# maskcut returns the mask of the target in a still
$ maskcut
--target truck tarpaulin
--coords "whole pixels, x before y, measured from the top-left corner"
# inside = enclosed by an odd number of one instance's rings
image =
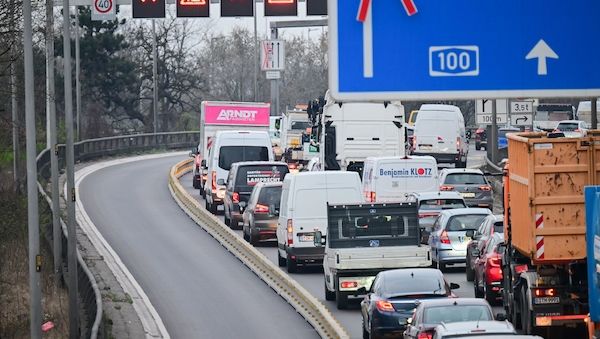
[[[268,103],[260,104],[247,104],[249,105],[239,104],[234,105],[211,103],[207,103],[204,108],[204,114],[205,124],[210,125],[229,125],[252,126],[269,126],[270,106]]]

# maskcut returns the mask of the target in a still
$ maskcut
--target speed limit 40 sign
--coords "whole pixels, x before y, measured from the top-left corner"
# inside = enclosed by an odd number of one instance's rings
[[[91,16],[93,21],[114,20],[116,17],[116,0],[93,0],[92,12]]]

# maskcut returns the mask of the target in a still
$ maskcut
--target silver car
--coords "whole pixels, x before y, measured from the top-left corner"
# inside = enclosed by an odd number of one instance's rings
[[[428,239],[428,243],[431,248],[433,262],[436,263],[438,269],[443,270],[449,264],[454,264],[465,263],[466,259],[467,246],[471,239],[465,234],[470,230],[476,230],[482,222],[485,217],[493,213],[487,208],[462,208],[442,211],[433,225],[433,229]]]
[[[442,323],[436,327],[433,339],[460,338],[468,338],[486,336],[499,336],[495,338],[510,338],[518,333],[517,332],[509,321],[499,321],[485,320],[481,321],[477,320],[478,321],[470,321],[450,323]]]
[[[454,191],[459,193],[465,200],[468,207],[482,207],[492,209],[494,204],[492,188],[482,171],[477,169],[443,169],[440,173],[440,191]]]

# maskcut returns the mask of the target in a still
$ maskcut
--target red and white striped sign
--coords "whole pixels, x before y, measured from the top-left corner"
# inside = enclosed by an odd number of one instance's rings
[[[206,149],[209,150],[211,148],[213,141],[213,137],[209,136],[208,138],[207,136],[207,145]]]
[[[536,236],[536,258],[539,259],[544,259],[544,236]],[[535,218],[536,228],[538,230],[543,229],[544,225],[544,219],[543,214],[536,214]]]
[[[372,0],[361,0],[357,16],[357,20],[363,23],[366,19],[370,4]],[[408,16],[415,15],[418,11],[414,2],[414,0],[401,0],[404,8]]]

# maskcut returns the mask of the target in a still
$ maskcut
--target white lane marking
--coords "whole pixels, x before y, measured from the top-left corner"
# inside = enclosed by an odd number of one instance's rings
[[[125,292],[131,296],[133,301],[133,306],[141,321],[147,338],[162,338],[169,339],[170,336],[160,316],[139,284],[117,254],[108,243],[91,220],[85,209],[84,205],[79,193],[79,187],[82,181],[89,175],[104,168],[138,161],[154,159],[187,154],[187,152],[172,152],[174,153],[146,155],[109,161],[93,164],[75,172],[75,184],[76,196],[79,197],[76,202],[76,218],[81,228],[86,234],[95,248],[104,259],[107,265],[115,276]],[[66,186],[65,184],[65,197],[66,195]]]

